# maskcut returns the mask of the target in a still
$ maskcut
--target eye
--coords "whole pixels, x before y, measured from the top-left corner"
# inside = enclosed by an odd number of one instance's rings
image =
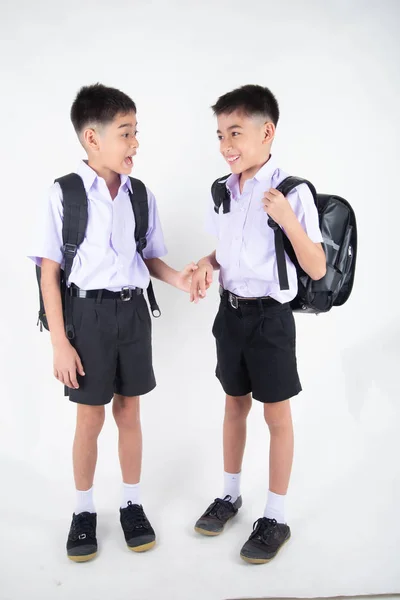
[[[122,134],[122,137],[127,138],[129,137],[129,133],[126,133]]]
[[[224,138],[220,135],[217,136],[219,141],[220,141]]]
[[[238,132],[232,132],[232,136],[236,136],[241,134]]]

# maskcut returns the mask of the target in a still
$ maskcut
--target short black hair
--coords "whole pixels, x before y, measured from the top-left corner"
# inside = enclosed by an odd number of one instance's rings
[[[257,115],[261,115],[271,120],[276,127],[280,114],[278,102],[276,98],[269,88],[256,85],[245,85],[230,92],[220,97],[216,103],[211,107],[216,117],[223,113],[230,114],[236,110],[241,111],[249,117]]]
[[[97,82],[96,84],[82,87],[79,91],[72,105],[70,114],[72,123],[78,136],[86,126],[91,123],[106,124],[111,122],[119,113],[124,114],[132,111],[136,113],[136,106],[133,100],[124,93],[115,88],[107,87]]]

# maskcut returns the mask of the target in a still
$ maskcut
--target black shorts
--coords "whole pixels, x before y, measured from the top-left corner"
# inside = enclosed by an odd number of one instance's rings
[[[144,295],[133,295],[129,302],[118,299],[103,299],[99,302],[92,298],[72,298],[72,312],[75,336],[72,342],[78,353],[82,362],[85,376],[78,376],[79,389],[68,389],[68,394],[71,401],[88,405],[103,405],[109,403],[115,393],[127,396],[138,396],[150,392],[156,385],[152,364],[151,331],[151,319]]]
[[[271,299],[266,302],[256,301],[244,306],[241,302],[238,309],[233,308],[225,295],[222,299],[213,327],[213,334],[216,339],[217,353],[217,363],[216,374],[226,394],[233,396],[242,396],[251,392],[254,399],[266,403],[271,403],[290,399],[302,390],[297,370],[296,351],[296,334],[294,318],[289,304],[281,304]]]

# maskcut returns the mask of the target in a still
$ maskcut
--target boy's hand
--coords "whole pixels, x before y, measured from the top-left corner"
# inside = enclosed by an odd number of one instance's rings
[[[184,269],[177,274],[176,287],[181,290],[189,293],[191,289],[192,279],[193,273],[198,269],[198,265],[193,262],[184,267]]]
[[[191,288],[190,293],[190,302],[193,302],[197,304],[200,298],[204,298],[206,295],[206,290],[208,290],[212,283],[213,279],[213,266],[209,263],[204,263],[199,265],[198,269],[194,275],[193,275]]]
[[[53,361],[54,376],[61,382],[68,387],[75,389],[79,389],[79,385],[77,381],[77,372],[83,377],[85,374],[79,355],[67,339],[66,339],[53,347],[54,360]]]
[[[272,188],[267,192],[265,192],[262,200],[265,212],[281,227],[285,227],[285,223],[289,220],[292,219],[295,214],[287,198],[280,192],[273,188]]]

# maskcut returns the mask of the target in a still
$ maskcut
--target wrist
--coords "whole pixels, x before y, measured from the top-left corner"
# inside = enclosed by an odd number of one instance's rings
[[[299,225],[299,221],[292,209],[291,211],[287,216],[285,220],[282,224],[283,230],[288,231]]]
[[[64,331],[60,332],[61,333],[51,335],[51,341],[53,348],[53,349],[57,349],[66,345],[70,343]]]
[[[212,264],[209,257],[208,256],[199,260],[197,264],[199,268],[208,266],[212,266]]]
[[[179,289],[180,285],[180,272],[175,270],[173,270],[173,271],[171,274],[171,285]]]

